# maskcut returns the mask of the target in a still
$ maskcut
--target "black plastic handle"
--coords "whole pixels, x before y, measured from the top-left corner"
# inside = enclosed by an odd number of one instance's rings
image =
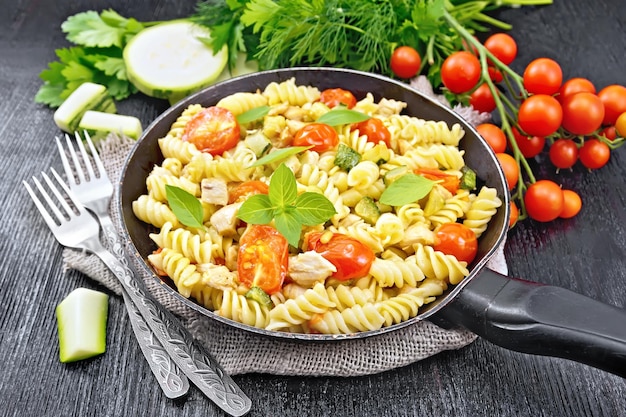
[[[495,344],[514,351],[569,359],[607,371],[626,378],[626,310],[605,304],[566,289],[507,277],[488,269],[483,269],[459,294],[455,299],[429,320],[443,327],[462,326]]]

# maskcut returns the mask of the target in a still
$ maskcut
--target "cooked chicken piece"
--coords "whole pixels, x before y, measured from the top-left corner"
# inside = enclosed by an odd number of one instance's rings
[[[238,221],[237,214],[240,207],[243,203],[237,203],[229,204],[221,208],[211,215],[210,222],[218,233],[223,236],[232,236],[236,234],[236,226]]]
[[[215,178],[204,178],[201,182],[201,200],[206,203],[224,206],[228,204],[228,194],[227,183],[223,179]]]
[[[197,264],[197,270],[202,273],[202,283],[206,285],[217,289],[224,290],[234,289],[237,287],[236,280],[237,274],[229,270],[226,266],[209,263]]]
[[[431,230],[425,225],[421,224],[416,224],[406,228],[403,239],[397,244],[402,248],[410,248],[413,244],[419,243],[425,245],[433,245],[435,241],[435,233]]]
[[[318,253],[313,251],[308,251],[297,255],[289,257],[288,273],[292,280],[301,286],[308,288],[312,288],[317,282],[322,282],[336,271],[336,267]]]
[[[301,121],[307,121],[308,112],[300,107],[293,106],[289,106],[284,113],[284,115],[287,119]]]

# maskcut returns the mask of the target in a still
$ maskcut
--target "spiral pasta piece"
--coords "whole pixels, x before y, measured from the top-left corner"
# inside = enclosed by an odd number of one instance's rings
[[[172,211],[168,206],[148,195],[141,195],[137,200],[133,201],[132,206],[133,212],[137,218],[146,223],[152,224],[154,226],[160,228],[167,222],[169,222],[176,227],[179,225],[179,221]]]
[[[168,135],[158,140],[158,144],[165,158],[174,158],[180,160],[182,164],[186,164],[191,160],[193,156],[201,152],[195,147],[195,145],[189,142],[185,142],[180,139],[173,136]]]
[[[203,110],[203,107],[199,104],[191,104],[185,109],[172,125],[166,136],[169,136],[176,139],[181,139],[183,135],[186,126],[189,121],[197,114]]]
[[[177,177],[173,175],[149,175],[146,180],[146,183],[149,195],[153,197],[156,200],[162,202],[167,202],[167,197],[166,186],[168,185],[180,188],[197,197],[200,197],[200,186],[196,183],[189,180],[183,177]]]
[[[273,308],[270,312],[270,322],[265,328],[269,330],[276,330],[294,325],[300,325],[305,322],[310,320],[314,314],[321,314],[336,306],[329,298],[323,283],[318,283],[313,288],[308,290],[303,294],[293,299],[289,299]]]
[[[399,259],[388,259],[376,258],[372,264],[370,270],[370,274],[377,282],[382,287],[390,287],[394,286],[400,288],[406,285],[416,287],[417,283],[425,278],[425,274],[412,257],[410,257],[405,260]]]
[[[230,111],[236,116],[244,113],[252,109],[266,105],[268,101],[266,97],[259,93],[242,92],[238,92],[220,99],[216,105],[216,106],[224,108]]]
[[[466,213],[463,222],[464,225],[473,230],[477,238],[481,236],[483,232],[487,229],[488,224],[491,219],[497,212],[497,208],[501,206],[502,202],[497,195],[497,190],[494,188],[482,187],[478,194],[471,203]]]
[[[422,282],[418,288],[413,288],[407,291],[383,301],[376,303],[376,307],[379,312],[385,319],[385,326],[390,326],[394,324],[400,323],[416,316],[423,305],[433,301],[435,297],[441,295],[447,286],[444,281],[433,279],[427,279]]]
[[[220,316],[234,320],[241,323],[256,327],[263,328],[269,324],[269,313],[270,309],[266,306],[263,306],[256,301],[249,299],[233,290],[223,291],[222,301],[216,312]]]
[[[170,222],[166,222],[160,230],[158,234],[152,233],[148,236],[161,248],[168,248],[180,253],[189,259],[194,263],[208,263],[212,261],[211,255],[212,251],[212,242],[208,240],[201,241],[201,236],[183,228],[176,228],[175,230]]]
[[[176,286],[179,293],[186,298],[190,297],[193,289],[202,279],[202,274],[198,272],[195,265],[191,263],[188,258],[172,249],[164,248],[159,252],[148,256],[149,261],[158,269],[164,271],[172,280]]]
[[[454,256],[445,254],[439,251],[435,251],[433,247],[420,244],[416,244],[415,255],[412,256],[420,269],[427,278],[435,278],[441,280],[445,280],[451,284],[457,284],[463,280],[469,273],[466,262],[457,260]]]
[[[317,332],[325,334],[347,334],[355,332],[371,331],[380,329],[386,320],[373,304],[367,304],[363,306],[355,305],[342,311],[334,310],[328,311],[323,314],[319,314],[309,321],[309,326]]]
[[[321,94],[318,88],[313,87],[296,85],[294,77],[290,79],[279,83],[275,82],[268,84],[262,94],[266,97],[269,105],[273,105],[283,103],[287,103],[296,106],[301,106],[309,102],[313,102],[318,100]]]
[[[470,208],[471,204],[469,200],[469,191],[461,189],[452,197],[445,200],[444,205],[441,209],[430,215],[428,219],[435,227],[443,224],[456,222],[459,218],[463,217]]]
[[[330,301],[335,304],[335,308],[339,311],[358,305],[364,305],[373,302],[374,300],[373,294],[367,289],[363,289],[353,286],[339,285],[336,287],[328,287],[326,290]]]

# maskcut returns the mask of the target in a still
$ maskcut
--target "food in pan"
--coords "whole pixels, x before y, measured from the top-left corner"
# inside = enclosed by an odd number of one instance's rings
[[[235,93],[221,99],[215,106],[188,105],[159,143],[164,159],[146,178],[146,192],[132,203],[136,217],[158,229],[150,235],[158,248],[148,258],[156,273],[173,281],[179,293],[223,317],[260,328],[285,332],[342,334],[374,330],[408,320],[423,306],[469,275],[468,267],[476,253],[476,242],[501,204],[495,189],[477,185],[471,167],[466,167],[459,144],[465,134],[460,125],[420,119],[403,113],[406,103],[384,98],[376,101],[370,92],[358,101],[351,92],[339,88],[321,91],[292,80],[271,83],[260,91]],[[191,203],[200,208],[200,221],[194,224],[179,213]]]

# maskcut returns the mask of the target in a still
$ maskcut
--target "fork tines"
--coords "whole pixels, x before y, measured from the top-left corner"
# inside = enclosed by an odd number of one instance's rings
[[[66,199],[50,177],[44,172],[41,173],[43,179],[56,198],[55,202],[40,181],[35,176],[31,177],[34,184],[40,195],[46,203],[49,209],[48,210],[33,188],[29,185],[27,181],[23,181],[24,186],[41,214],[50,228],[55,227],[65,222],[70,218],[82,214],[85,210],[72,194],[68,187],[57,172],[51,167],[51,172],[69,200]],[[69,203],[73,203],[73,208]],[[54,214],[54,219],[50,212]]]
[[[65,140],[67,145],[67,149],[72,160],[72,164],[70,164],[59,137],[55,137],[64,168],[69,181],[73,181],[74,184],[79,184],[89,180],[94,180],[100,177],[105,170],[101,160],[90,136],[87,131],[84,131],[84,137],[89,149],[88,153],[78,132],[75,132],[75,136],[77,145],[81,158],[80,159],[73,145],[69,134],[65,133]],[[95,172],[92,164],[90,162],[92,158],[97,169]],[[86,168],[88,177],[86,179],[83,167]],[[74,168],[72,171],[72,165]]]

